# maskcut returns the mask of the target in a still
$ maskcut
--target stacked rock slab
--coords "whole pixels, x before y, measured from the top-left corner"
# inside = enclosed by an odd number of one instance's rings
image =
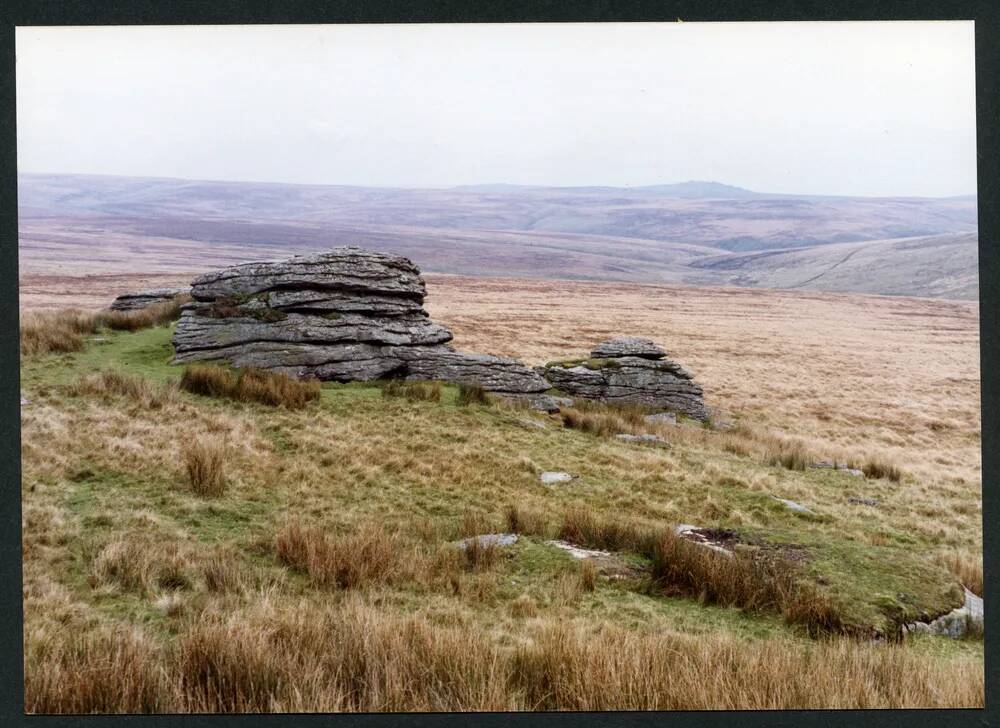
[[[151,305],[171,301],[176,297],[191,292],[189,287],[181,288],[167,288],[153,289],[119,295],[111,304],[110,309],[118,311],[134,311],[143,309]]]
[[[446,344],[453,338],[450,330],[431,320],[422,306],[426,291],[419,269],[407,258],[353,247],[340,247],[317,255],[299,256],[283,261],[243,264],[201,276],[192,283],[193,302],[184,307],[173,338],[176,363],[212,360],[225,361],[237,367],[258,367],[298,377],[347,382],[395,378],[415,380],[440,380],[478,385],[489,391],[513,395],[536,395],[550,386],[535,372],[514,359],[458,352]]]
[[[577,361],[553,362],[539,370],[553,386],[571,396],[612,403],[640,405],[654,409],[677,412],[698,420],[707,419],[708,411],[704,403],[702,389],[680,365],[666,357],[666,353],[651,340],[637,337],[620,337],[602,343],[592,350],[590,359]]]

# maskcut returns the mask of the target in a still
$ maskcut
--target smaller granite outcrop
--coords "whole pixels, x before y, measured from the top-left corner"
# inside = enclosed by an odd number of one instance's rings
[[[656,360],[666,357],[666,352],[649,339],[638,337],[618,337],[613,339],[603,342],[592,350],[591,356],[595,358],[612,358],[630,356]]]
[[[679,413],[693,419],[704,420],[709,416],[701,388],[687,371],[677,363],[666,357],[666,353],[651,340],[634,337],[621,337],[601,343],[593,349],[589,359],[568,361],[550,362],[538,370],[552,386],[571,396],[617,404],[630,404]]]
[[[183,287],[181,288],[162,288],[122,294],[117,297],[110,306],[110,310],[130,312],[140,310],[154,304],[168,302],[181,295],[190,294],[191,287]]]

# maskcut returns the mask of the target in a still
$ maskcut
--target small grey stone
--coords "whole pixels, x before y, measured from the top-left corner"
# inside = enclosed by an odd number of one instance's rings
[[[662,425],[677,425],[677,418],[675,413],[671,412],[663,412],[647,415],[643,418],[646,423]]]
[[[828,460],[821,460],[811,464],[809,467],[813,469],[833,469],[855,477],[863,477],[863,472],[857,469],[851,468],[846,465],[837,463],[835,461],[826,459]]]
[[[486,547],[490,546],[501,547],[507,547],[516,543],[519,538],[517,534],[507,533],[498,533],[494,534],[486,534],[467,538],[458,542],[458,547],[463,550],[469,548],[473,541],[478,541],[479,547]]]
[[[772,498],[780,502],[788,509],[794,512],[803,514],[814,515],[816,514],[810,509],[794,501],[777,497],[772,495]]]
[[[499,393],[506,399],[510,401],[523,403],[533,410],[546,413],[553,414],[560,411],[560,406],[554,397],[543,393]]]
[[[874,507],[879,505],[879,501],[877,499],[861,497],[851,497],[847,499],[849,503],[859,505],[864,505]]]
[[[673,529],[676,535],[690,542],[730,557],[733,556],[733,552],[726,548],[722,544],[711,540],[704,533],[705,529],[691,524],[680,524]]]
[[[568,473],[557,471],[547,471],[541,473],[539,477],[542,483],[548,485],[559,484],[569,482],[575,477]]]
[[[20,404],[22,407],[30,404],[30,400],[26,398],[22,395],[20,398]]]
[[[671,447],[670,443],[660,436],[649,434],[643,434],[637,435],[625,433],[615,435],[615,438],[622,441],[635,443],[652,445],[667,448]]]
[[[595,358],[611,358],[627,356],[632,356],[650,359],[661,359],[667,354],[650,339],[639,337],[618,337],[603,342],[595,347],[591,352],[591,356]]]
[[[611,552],[607,551],[583,548],[562,540],[550,540],[545,542],[546,544],[565,551],[572,557],[576,559],[581,559],[607,557],[611,556]]]
[[[516,422],[520,425],[527,428],[540,429],[547,429],[545,423],[535,419],[527,418],[519,418]]]

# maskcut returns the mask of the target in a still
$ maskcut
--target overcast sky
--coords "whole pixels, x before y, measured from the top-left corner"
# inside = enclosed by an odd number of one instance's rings
[[[877,22],[869,23],[582,24],[20,28],[16,31],[19,170],[381,186],[434,187],[481,183],[629,186],[712,179],[761,191],[825,194],[942,196],[975,193],[975,101],[973,27],[972,22]]]

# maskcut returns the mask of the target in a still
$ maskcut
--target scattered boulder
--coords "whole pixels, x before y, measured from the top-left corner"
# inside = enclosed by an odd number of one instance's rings
[[[729,546],[733,540],[734,534],[716,529],[707,529],[688,524],[680,524],[673,529],[675,534],[681,538],[727,556],[733,556],[733,552]]]
[[[664,425],[677,426],[677,418],[675,413],[671,412],[662,412],[644,416],[644,421],[649,424],[658,425]]]
[[[564,551],[572,558],[579,560],[587,560],[593,562],[599,574],[611,579],[637,578],[643,576],[643,569],[625,560],[621,555],[608,551],[584,548],[562,540],[548,540],[545,544]]]
[[[863,477],[864,473],[860,469],[851,468],[846,465],[837,463],[831,460],[821,460],[810,465],[809,467],[813,469],[833,469],[855,477]]]
[[[591,353],[591,359],[547,363],[541,371],[552,386],[571,395],[610,403],[638,405],[681,413],[696,420],[705,420],[708,416],[701,388],[679,364],[665,357],[665,353],[650,340],[631,337],[622,337],[599,344]]]
[[[858,497],[849,497],[848,500],[849,503],[857,505],[863,505],[873,507],[879,506],[880,501],[874,498]]]
[[[968,589],[964,589],[965,601],[962,607],[956,609],[929,622],[915,622],[904,625],[903,633],[929,634],[949,637],[953,639],[958,639],[969,634],[982,634],[984,627],[984,603],[982,598],[977,596]]]
[[[426,289],[418,267],[404,257],[352,247],[338,247],[327,252],[280,261],[242,264],[198,277],[190,288],[194,301],[184,306],[174,335],[175,363],[220,359],[238,367],[258,367],[300,378],[310,377],[341,382],[385,379],[438,380],[474,385],[501,395],[538,395],[550,387],[544,379],[516,359],[455,351],[448,343],[453,337],[448,329],[430,319],[423,306]]]
[[[615,438],[622,441],[655,446],[665,448],[670,448],[671,446],[669,442],[660,436],[651,434],[642,434],[638,435],[624,433],[615,435]]]
[[[505,395],[506,399],[512,401],[525,403],[530,409],[551,414],[558,413],[562,407],[570,406],[573,402],[564,398],[555,397],[544,393],[532,393],[530,394],[509,394]]]
[[[541,473],[539,477],[541,482],[546,485],[552,485],[566,483],[574,479],[574,476],[568,473],[557,471],[547,471]]]
[[[178,296],[190,293],[190,287],[181,287],[179,288],[160,288],[122,294],[117,297],[110,306],[110,310],[130,312],[140,310],[154,304],[168,302]]]
[[[480,548],[491,547],[508,547],[514,545],[518,540],[518,535],[511,533],[496,533],[494,534],[486,534],[463,539],[457,543],[458,547],[463,550],[469,549],[473,542],[477,542]]]
[[[517,424],[523,427],[531,429],[548,429],[545,423],[541,421],[527,417],[517,419]]]
[[[808,515],[816,515],[814,511],[792,500],[784,499],[772,495],[771,498],[783,504],[787,509],[797,513]]]

